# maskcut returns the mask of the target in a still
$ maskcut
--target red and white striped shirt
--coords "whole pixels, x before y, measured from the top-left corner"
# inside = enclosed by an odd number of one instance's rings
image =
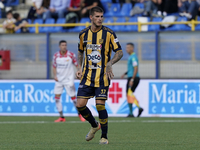
[[[53,57],[53,67],[56,68],[57,75],[58,81],[64,84],[66,84],[73,85],[74,83],[75,72],[74,67],[73,65],[78,66],[77,60],[75,54],[67,50],[67,52],[63,55],[59,52],[61,51],[56,52]]]

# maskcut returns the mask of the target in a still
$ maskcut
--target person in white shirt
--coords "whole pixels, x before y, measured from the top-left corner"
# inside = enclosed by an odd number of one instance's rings
[[[50,0],[50,5],[48,11],[47,11],[44,13],[45,17],[45,18],[42,19],[55,18],[65,18],[65,14],[67,13],[67,9],[70,5],[70,0]]]
[[[49,9],[47,9],[49,6],[50,0],[32,0],[33,5],[30,9],[28,15],[28,17],[26,18],[31,19],[35,19],[36,17],[39,18],[44,19],[46,18],[44,14],[45,14],[45,12]]]
[[[75,54],[67,50],[67,43],[64,39],[59,42],[59,46],[60,50],[54,54],[53,59],[53,70],[54,80],[56,81],[54,89],[55,99],[57,109],[60,115],[60,117],[56,120],[53,122],[64,122],[65,120],[64,116],[63,115],[62,106],[60,98],[60,97],[62,93],[64,87],[66,91],[66,92],[71,98],[74,104],[76,105],[76,93],[74,83],[75,73],[74,68],[74,64],[77,68],[78,66],[77,60]],[[81,115],[79,112],[79,117],[81,121],[85,121],[85,120]]]
[[[13,17],[12,11],[11,10],[7,12],[6,15],[7,19],[3,22],[3,28],[5,29],[6,33],[14,33],[15,31],[14,32],[15,24],[14,24],[16,21]]]

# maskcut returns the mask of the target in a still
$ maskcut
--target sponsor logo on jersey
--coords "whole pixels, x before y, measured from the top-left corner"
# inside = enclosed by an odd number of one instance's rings
[[[88,66],[92,69],[97,69],[102,67],[99,65],[93,66],[95,65],[90,65]]]
[[[83,85],[79,85],[79,88],[83,88]]]
[[[91,42],[91,40],[87,40],[82,42],[85,42],[83,43]]]
[[[89,55],[87,55],[88,59],[88,61],[92,61],[93,63],[97,63],[101,61],[101,54],[97,51],[91,51],[93,52]]]
[[[114,39],[115,44],[116,43],[120,41],[116,38],[117,39]]]
[[[87,44],[86,48],[89,50],[101,50],[101,47],[103,46],[96,44]]]
[[[99,39],[99,43],[102,44],[103,44],[104,40],[105,39]]]

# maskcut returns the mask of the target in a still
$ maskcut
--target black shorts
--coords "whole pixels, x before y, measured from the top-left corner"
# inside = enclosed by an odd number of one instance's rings
[[[80,84],[78,89],[77,98],[83,98],[87,99],[91,98],[95,96],[97,98],[95,99],[102,100],[107,100],[108,90],[109,90],[109,86],[106,86],[106,87],[102,85],[99,86],[101,87],[95,87],[84,85],[82,85]]]
[[[140,80],[140,77],[135,77],[133,84],[133,86],[131,88],[132,91],[134,92],[138,85]],[[129,84],[129,80],[130,81],[132,77],[130,77],[129,79],[128,77],[126,88],[126,93],[128,93]]]

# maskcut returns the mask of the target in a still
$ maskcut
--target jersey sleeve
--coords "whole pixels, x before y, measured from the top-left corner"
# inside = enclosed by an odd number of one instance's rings
[[[121,46],[117,37],[115,33],[113,32],[111,35],[111,39],[110,43],[114,52],[116,52],[122,50],[121,47]]]
[[[134,56],[132,59],[132,66],[134,67],[138,66],[138,63],[136,58]]]
[[[78,49],[81,53],[82,52],[84,51],[84,47],[83,43],[84,45],[83,39],[84,33],[82,34],[80,34],[79,37]]]
[[[54,55],[53,58],[53,65],[52,65],[55,69],[57,67],[56,60],[56,55]]]
[[[73,54],[72,61],[73,63],[77,68],[78,64],[77,59],[75,54]]]

